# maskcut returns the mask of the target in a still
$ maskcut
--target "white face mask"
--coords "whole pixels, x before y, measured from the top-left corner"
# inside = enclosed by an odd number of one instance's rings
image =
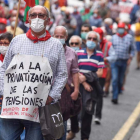
[[[35,32],[41,32],[45,27],[44,26],[44,22],[45,20],[38,18],[34,18],[36,19],[31,19],[31,26],[30,24],[31,29]]]
[[[13,27],[15,27],[15,23],[17,22],[13,21],[11,23],[12,28]]]
[[[65,39],[58,39],[62,44],[63,46],[65,43]]]
[[[5,55],[8,49],[8,46],[0,46],[0,53],[3,55]]]

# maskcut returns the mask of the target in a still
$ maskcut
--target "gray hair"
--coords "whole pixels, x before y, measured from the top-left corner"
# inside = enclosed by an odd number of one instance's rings
[[[54,35],[55,30],[58,28],[63,28],[66,32],[66,36],[68,36],[68,32],[66,28],[67,27],[61,26],[56,26],[54,30],[53,35]]]
[[[74,35],[70,38],[69,43],[70,44],[71,43],[71,39],[74,37],[77,37],[79,40],[80,44],[82,44],[82,40],[78,35]]]
[[[49,17],[50,19],[50,13],[48,9],[44,6],[38,5],[36,5],[36,6],[40,6],[44,8],[46,11],[48,19]],[[32,7],[29,9],[28,16],[30,16],[31,11],[35,6],[33,7]]]
[[[99,42],[100,41],[100,37],[98,33],[94,31],[89,31],[91,32],[88,32],[86,36],[86,41],[88,38],[89,34],[94,33],[97,37],[97,41]]]

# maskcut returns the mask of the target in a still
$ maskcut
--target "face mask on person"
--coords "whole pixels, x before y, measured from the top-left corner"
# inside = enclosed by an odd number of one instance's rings
[[[65,12],[63,11],[61,11],[61,15],[64,16],[65,16]]]
[[[96,13],[92,15],[95,17],[95,19],[98,15]]]
[[[65,43],[65,39],[58,39],[61,43],[63,46]]]
[[[79,47],[70,47],[75,51],[81,50],[79,48]]]
[[[117,32],[120,34],[124,34],[125,30],[126,29],[120,28],[118,28]]]
[[[87,33],[86,32],[82,32],[81,35],[81,37],[84,41],[86,38]]]
[[[15,23],[17,22],[13,21],[11,23],[12,28],[13,27],[15,27]]]
[[[76,7],[74,10],[74,13],[78,12],[77,11]]]
[[[118,2],[115,0],[111,1],[115,4]]]
[[[45,20],[38,18],[34,18],[36,19],[31,19],[31,26],[30,24],[31,29],[35,32],[41,32],[45,27],[44,26],[44,22]]]
[[[0,29],[2,32],[5,28],[5,25],[4,24],[0,24]]]
[[[0,46],[0,53],[3,55],[5,55],[8,49],[8,46]]]
[[[92,41],[87,41],[86,44],[88,49],[92,50],[96,47],[96,43]]]

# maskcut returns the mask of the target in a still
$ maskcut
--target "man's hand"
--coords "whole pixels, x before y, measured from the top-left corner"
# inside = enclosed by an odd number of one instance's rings
[[[135,36],[140,36],[140,31],[136,31],[135,34]]]
[[[104,62],[108,62],[108,59],[106,58],[104,58]]]
[[[94,89],[86,82],[85,82],[83,83],[82,83],[84,87],[84,89],[88,91],[89,92],[90,92]]]
[[[128,67],[129,66],[131,62],[132,58],[129,58],[127,62]]]
[[[48,97],[46,103],[46,105],[52,104],[51,103],[53,100],[53,98],[49,96]]]
[[[82,83],[86,81],[86,77],[82,74],[79,74],[79,82]]]
[[[74,91],[71,95],[72,100],[75,100],[73,101],[77,100],[79,93],[79,91]]]

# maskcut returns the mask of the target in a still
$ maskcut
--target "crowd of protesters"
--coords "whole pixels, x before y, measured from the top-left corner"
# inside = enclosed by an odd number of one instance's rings
[[[140,71],[140,2],[138,1],[134,4],[133,2],[125,0],[97,0],[83,1],[83,6],[77,5],[73,6],[69,6],[67,1],[62,2],[59,0],[48,1],[50,0],[40,0],[38,4],[42,6],[36,6],[30,9],[28,21],[23,21],[25,6],[26,4],[24,0],[21,1],[17,25],[14,39],[13,36],[16,23],[16,18],[18,7],[18,0],[0,0],[0,79],[0,109],[1,111],[4,89],[4,74],[12,61],[13,57],[19,53],[26,55],[41,56],[41,52],[43,49],[44,56],[47,57],[53,72],[53,77],[54,81],[46,102],[47,105],[55,102],[60,101],[65,129],[65,135],[59,140],[72,140],[80,130],[81,132],[81,140],[89,140],[90,138],[91,127],[93,115],[95,115],[94,122],[100,125],[102,117],[103,101],[105,97],[112,96],[111,101],[113,105],[117,105],[119,102],[119,94],[123,93],[128,70],[132,60],[136,52],[136,59],[137,65],[135,69]],[[33,140],[43,140],[43,139],[39,125],[34,122],[19,119],[6,119],[0,118],[0,140],[22,140],[26,139]],[[76,115],[72,116],[63,110],[67,103],[65,99],[66,94],[70,94],[69,98],[73,101],[77,100],[79,96],[82,98],[81,110]],[[128,13],[123,11],[120,5],[121,1],[125,5],[127,2],[132,4],[131,10]],[[67,120],[70,120],[70,129],[67,133]],[[24,41],[25,45],[20,48],[20,43]],[[42,42],[46,42],[46,46],[43,45]],[[32,130],[33,126],[36,130]]]

